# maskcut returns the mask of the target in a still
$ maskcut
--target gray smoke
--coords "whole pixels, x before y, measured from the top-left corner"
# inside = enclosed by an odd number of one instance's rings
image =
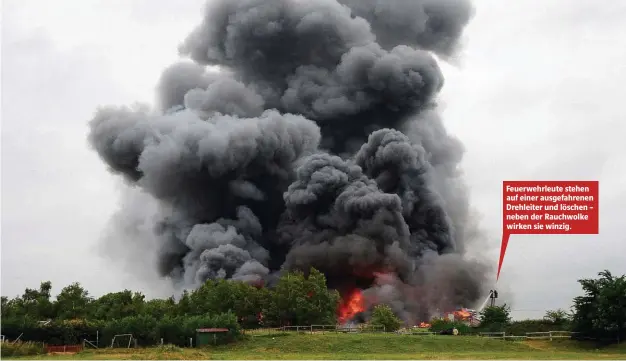
[[[194,287],[209,279],[232,279],[253,282],[270,282],[283,270],[318,268],[325,273],[330,287],[345,291],[364,288],[370,302],[387,302],[409,322],[418,321],[439,309],[472,305],[481,299],[488,269],[483,263],[464,258],[465,250],[481,235],[470,210],[468,194],[459,167],[464,149],[458,140],[448,134],[437,111],[436,98],[445,81],[433,53],[444,59],[454,56],[473,9],[467,0],[209,0],[202,21],[179,46],[182,60],[165,70],[158,84],[158,107],[110,107],[99,109],[91,123],[90,142],[111,171],[120,175],[131,185],[150,195],[159,204],[152,230],[155,244],[158,273],[180,286]],[[128,204],[120,214],[143,211],[136,205]]]
[[[463,31],[473,15],[473,9],[469,0],[342,0],[338,1],[350,7],[354,15],[361,17],[367,20],[376,36],[377,42],[387,49],[400,45],[405,45],[430,50],[445,58],[455,55]]]

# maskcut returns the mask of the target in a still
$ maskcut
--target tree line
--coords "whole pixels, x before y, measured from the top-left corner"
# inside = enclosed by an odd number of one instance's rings
[[[552,311],[547,311],[543,319],[535,320],[512,321],[510,315],[510,308],[506,305],[487,307],[480,312],[480,326],[474,330],[467,330],[467,332],[477,331],[488,332],[505,332],[510,335],[524,335],[529,332],[566,331],[571,331],[574,339],[595,341],[600,344],[607,344],[623,342],[626,337],[626,275],[615,276],[606,270],[598,273],[598,278],[581,279],[577,281],[582,287],[583,295],[575,297],[570,311],[560,309]],[[443,325],[433,324],[433,328],[438,327],[445,327],[445,321]]]
[[[12,340],[22,334],[22,340],[40,341],[52,344],[76,344],[83,339],[94,340],[98,338],[102,345],[109,344],[113,335],[130,333],[143,345],[153,345],[161,341],[184,346],[195,336],[195,329],[210,327],[228,328],[232,331],[223,337],[224,342],[240,337],[241,328],[274,327],[289,325],[334,325],[337,321],[337,310],[340,300],[339,292],[327,289],[326,276],[312,268],[308,274],[293,272],[284,274],[273,288],[256,287],[246,283],[221,280],[207,282],[193,292],[184,292],[178,300],[172,298],[146,300],[143,294],[127,290],[109,293],[94,299],[78,282],[64,287],[54,301],[51,296],[51,282],[43,282],[38,289],[26,289],[23,295],[10,299],[2,296],[2,334]],[[543,320],[511,321],[510,310],[506,305],[485,308],[480,314],[481,325],[477,328],[443,320],[432,322],[431,331],[440,331],[454,327],[459,328],[463,335],[483,331],[503,332],[520,336],[527,332],[536,332],[556,330],[569,330],[575,332],[577,338],[600,340],[607,343],[623,341],[626,336],[626,276],[616,277],[606,270],[598,274],[600,278],[579,280],[584,295],[574,298],[571,313],[564,310],[548,311]],[[371,323],[384,326],[387,331],[397,330],[402,324],[389,307],[382,305],[374,311]]]
[[[626,275],[617,277],[607,270],[598,273],[598,278],[582,279],[577,281],[582,287],[583,295],[575,297],[570,311],[560,309],[547,311],[543,319],[513,321],[510,312],[510,308],[507,304],[495,306],[486,307],[479,312],[480,325],[472,327],[462,322],[441,319],[432,321],[430,331],[441,332],[455,328],[462,334],[468,335],[483,332],[504,332],[508,335],[514,335],[523,336],[530,332],[571,331],[573,339],[593,341],[600,345],[623,342],[626,338]],[[383,314],[386,323],[396,328],[400,327],[398,319],[394,321],[389,308]],[[386,330],[392,330],[388,325]]]
[[[38,289],[26,289],[23,295],[12,299],[2,296],[2,334],[12,340],[23,334],[20,339],[62,344],[78,343],[83,339],[93,340],[97,338],[103,343],[108,343],[114,335],[131,333],[143,345],[157,344],[162,337],[165,343],[181,345],[189,344],[189,338],[195,337],[195,329],[211,327],[231,329],[231,338],[236,337],[241,328],[276,327],[287,325],[335,324],[337,320],[336,311],[341,298],[337,291],[327,289],[325,275],[312,268],[307,275],[297,271],[284,274],[273,288],[258,287],[242,282],[219,280],[210,280],[192,292],[185,291],[177,301],[173,298],[147,300],[142,293],[128,290],[106,294],[97,298],[92,297],[80,284],[75,283],[63,288],[56,298],[51,298],[51,282],[43,282]]]

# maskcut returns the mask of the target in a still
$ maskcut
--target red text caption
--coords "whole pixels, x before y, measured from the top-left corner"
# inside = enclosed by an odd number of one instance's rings
[[[599,183],[594,181],[506,181],[503,184],[503,233],[498,272],[498,278],[510,234],[599,234],[598,206]]]

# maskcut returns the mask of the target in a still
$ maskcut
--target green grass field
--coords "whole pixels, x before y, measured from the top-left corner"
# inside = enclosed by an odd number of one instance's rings
[[[576,342],[567,340],[557,341],[507,341],[469,336],[440,336],[377,334],[339,334],[335,333],[317,334],[294,334],[249,335],[242,341],[235,344],[204,348],[179,348],[170,346],[136,349],[109,349],[91,350],[72,355],[47,355],[23,357],[29,359],[190,359],[397,359],[592,359],[617,359],[626,360],[626,349],[623,345],[597,350]]]

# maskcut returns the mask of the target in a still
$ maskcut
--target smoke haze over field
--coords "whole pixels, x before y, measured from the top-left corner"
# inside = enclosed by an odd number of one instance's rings
[[[436,98],[445,81],[432,51],[443,59],[454,57],[464,28],[473,14],[471,3],[461,0],[368,1],[346,0],[217,0],[208,2],[201,22],[180,45],[181,61],[164,70],[158,85],[158,106],[102,107],[90,122],[89,141],[108,167],[143,194],[126,197],[104,241],[122,237],[139,251],[128,262],[155,254],[155,271],[182,287],[195,287],[206,280],[219,278],[268,283],[282,270],[317,268],[327,275],[329,286],[345,291],[358,286],[372,299],[388,303],[409,322],[419,321],[437,310],[480,303],[492,268],[463,256],[481,235],[474,218],[459,166],[463,155],[463,145],[447,132],[437,110]]]

